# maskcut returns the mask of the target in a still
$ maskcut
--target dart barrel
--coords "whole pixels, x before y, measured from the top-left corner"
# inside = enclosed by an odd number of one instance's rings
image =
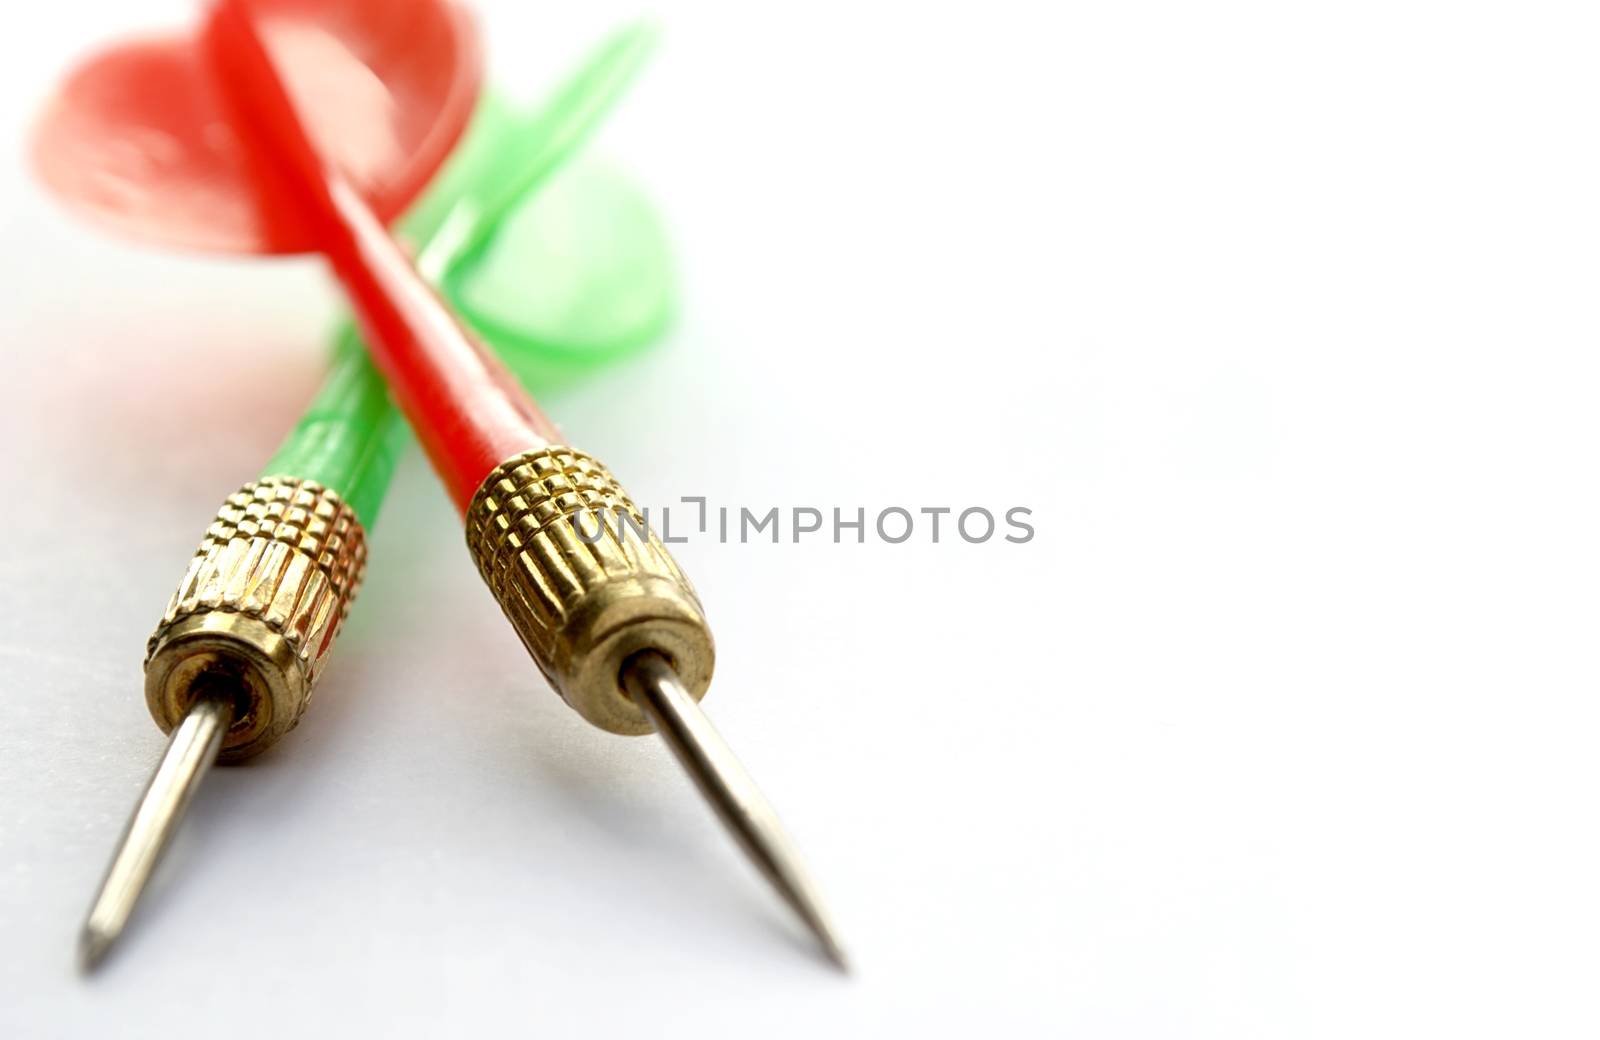
[[[147,706],[165,733],[178,726],[200,693],[224,691],[235,698],[234,721],[224,740],[221,761],[239,761],[265,750],[297,724],[363,577],[366,557],[366,533],[352,509],[332,490],[310,481],[278,476],[254,481],[227,498],[215,517],[148,645],[145,670]]]
[[[612,474],[592,457],[562,445],[523,452],[500,463],[482,482],[466,510],[466,539],[479,571],[534,660],[563,699],[590,723],[613,733],[635,735],[653,732],[651,721],[621,686],[622,667],[632,655],[653,650],[668,658],[687,691],[698,701],[709,687],[714,661],[713,639],[693,587]]]

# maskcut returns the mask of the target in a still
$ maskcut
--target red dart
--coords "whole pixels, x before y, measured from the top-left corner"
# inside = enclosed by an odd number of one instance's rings
[[[842,968],[845,958],[823,904],[766,800],[698,707],[712,673],[713,645],[698,599],[682,573],[612,475],[599,462],[566,446],[526,393],[463,327],[417,273],[330,154],[319,150],[279,74],[247,0],[220,0],[204,33],[215,71],[264,165],[273,165],[360,313],[376,363],[467,521],[468,541],[481,573],[535,660],[567,702],[593,723],[616,733],[659,732],[749,855],[813,932],[830,958]],[[577,518],[588,512],[594,538],[584,537]],[[603,512],[616,522],[608,531]]]

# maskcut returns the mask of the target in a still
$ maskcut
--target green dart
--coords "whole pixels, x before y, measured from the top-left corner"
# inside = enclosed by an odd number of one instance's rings
[[[80,935],[80,959],[86,970],[98,964],[122,931],[199,783],[214,761],[240,761],[264,751],[298,723],[364,574],[367,539],[410,433],[350,321],[335,333],[329,373],[312,402],[258,478],[228,497],[213,521],[148,645],[146,701],[170,743],[130,820]],[[646,344],[664,329],[672,307],[672,281],[661,230],[647,204],[618,178],[570,172],[552,181],[629,83],[654,41],[650,27],[634,25],[613,35],[537,109],[522,113],[491,97],[483,102],[455,155],[400,226],[424,274],[452,300],[519,377],[542,389]],[[606,247],[549,252],[552,234],[574,243],[604,242]],[[583,231],[603,219],[603,235]]]

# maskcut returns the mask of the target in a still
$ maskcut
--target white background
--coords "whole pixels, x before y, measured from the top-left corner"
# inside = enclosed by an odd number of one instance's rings
[[[73,937],[113,840],[163,742],[141,704],[141,647],[214,506],[259,466],[314,385],[336,294],[318,264],[176,257],[104,238],[61,215],[29,181],[20,155],[24,124],[71,57],[120,28],[181,18],[183,3],[30,5],[0,37],[3,521],[0,543],[0,1033],[10,1036],[399,1035],[499,1030],[541,1036],[1079,1035],[1125,1037],[1595,1035],[1600,861],[1595,822],[1600,546],[1596,341],[1600,328],[1600,66],[1589,4],[1335,3],[731,6],[666,10],[666,44],[597,146],[647,183],[670,219],[683,277],[684,314],[667,344],[550,402],[567,431],[654,503],[690,493],[750,505],[1033,507],[1038,534],[1031,544],[686,545],[680,553],[715,621],[721,660],[708,708],[778,805],[834,903],[859,969],[848,981],[826,969],[708,816],[661,746],[591,730],[548,692],[470,568],[451,509],[417,457],[405,464],[374,542],[369,582],[305,725],[253,766],[214,774],[125,944],[93,980],[72,973]],[[531,94],[623,15],[613,9],[485,3],[497,79]]]

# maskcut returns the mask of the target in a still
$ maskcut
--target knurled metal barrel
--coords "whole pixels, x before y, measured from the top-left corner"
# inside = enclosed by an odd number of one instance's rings
[[[170,732],[186,715],[199,689],[230,689],[237,700],[234,723],[224,739],[221,761],[238,761],[264,751],[298,723],[360,584],[366,561],[366,535],[354,512],[336,493],[314,482],[288,477],[265,477],[230,495],[215,517],[148,644],[145,672],[147,706],[164,732]]]
[[[626,659],[643,650],[655,650],[668,658],[686,689],[699,701],[709,685],[714,663],[713,640],[694,589],[612,474],[592,457],[563,445],[524,452],[502,462],[482,483],[466,510],[466,537],[476,565],[534,660],[566,702],[592,724],[614,733],[633,735],[653,732],[651,722],[622,688],[620,677]]]

